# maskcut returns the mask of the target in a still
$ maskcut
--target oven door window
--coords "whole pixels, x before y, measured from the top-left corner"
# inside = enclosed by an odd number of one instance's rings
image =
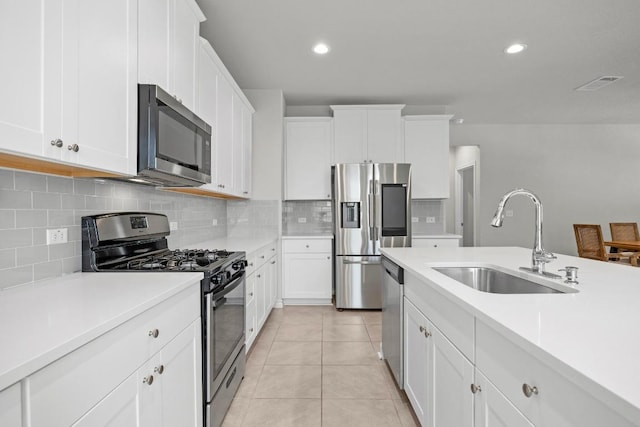
[[[213,372],[211,378],[215,379],[239,342],[243,338],[244,330],[244,319],[245,315],[244,298],[244,275],[235,281],[226,288],[214,295],[211,309],[213,321],[213,349],[210,349],[211,353],[211,359]],[[229,288],[235,286],[230,292],[226,293]]]

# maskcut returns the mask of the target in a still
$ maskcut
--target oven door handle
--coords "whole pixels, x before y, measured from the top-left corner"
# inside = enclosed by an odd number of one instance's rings
[[[222,306],[227,302],[227,298],[221,297],[223,298],[215,299],[212,303],[213,308],[218,308]]]
[[[233,280],[230,284],[226,285],[223,289],[213,294],[213,299],[214,307],[216,301],[223,298],[226,295],[238,287],[244,281],[245,277],[245,273],[243,271],[240,276]]]

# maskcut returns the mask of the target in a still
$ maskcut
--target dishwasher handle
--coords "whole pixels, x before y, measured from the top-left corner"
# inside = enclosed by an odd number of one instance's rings
[[[381,262],[386,274],[390,275],[398,284],[404,284],[404,269],[387,258],[382,255]]]

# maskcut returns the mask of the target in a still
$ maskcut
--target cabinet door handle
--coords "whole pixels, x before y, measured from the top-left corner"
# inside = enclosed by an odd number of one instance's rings
[[[77,144],[73,144],[68,146],[68,150],[75,152],[78,152],[79,150],[79,145]]]
[[[150,386],[153,383],[154,379],[153,375],[148,375],[150,376],[144,377],[143,382],[144,383]]]
[[[427,331],[426,327],[422,326],[419,326],[419,330],[424,334],[425,338],[429,338],[431,335],[431,333]]]
[[[478,392],[481,392],[481,386],[475,384],[471,384],[470,387],[472,393],[475,394]]]
[[[271,264],[275,264],[276,262],[277,261],[272,261]]]
[[[533,395],[538,395],[538,390],[536,386],[532,386],[526,383],[525,382],[522,386],[522,390],[524,394],[527,398],[529,398]]]
[[[261,255],[260,258],[263,259],[266,257],[263,255]]]
[[[51,141],[51,145],[56,147],[61,148],[63,145],[63,141],[60,139],[56,139]]]
[[[148,336],[155,338],[157,338],[159,335],[159,331],[158,329],[154,329],[149,331]]]
[[[252,297],[254,294],[252,291],[249,295]]]
[[[164,365],[160,365],[154,368],[154,372],[160,374],[160,375],[163,374],[164,370]]]
[[[261,278],[261,275],[259,274],[256,275],[257,278]]]

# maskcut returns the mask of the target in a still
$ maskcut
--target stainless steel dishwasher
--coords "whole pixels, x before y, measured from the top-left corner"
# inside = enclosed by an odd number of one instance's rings
[[[382,312],[382,355],[392,372],[399,388],[403,390],[403,345],[403,324],[404,312],[403,308],[404,286],[404,270],[386,257],[382,255],[381,262],[383,273]]]

